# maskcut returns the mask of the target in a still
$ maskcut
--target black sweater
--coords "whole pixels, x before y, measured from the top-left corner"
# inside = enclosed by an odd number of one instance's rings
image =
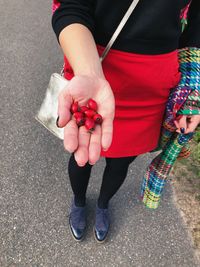
[[[178,48],[189,47],[200,47],[200,0],[192,0],[188,13],[188,23],[183,33],[181,30],[181,21],[180,17],[181,11],[191,0],[140,0],[139,2],[122,31],[113,45],[112,48],[129,52],[145,54],[160,54],[170,52]],[[86,26],[92,33],[96,43],[105,47],[112,35],[132,1],[133,0],[57,0],[60,2],[60,6],[55,12],[52,17],[52,26],[57,37],[57,40],[62,29],[67,26],[73,23],[80,23]]]

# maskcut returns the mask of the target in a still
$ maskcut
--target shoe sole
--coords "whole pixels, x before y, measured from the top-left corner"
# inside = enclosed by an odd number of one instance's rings
[[[71,227],[70,220],[70,216],[69,219],[69,225],[70,231],[72,236],[75,241],[80,242],[84,239],[85,235],[86,234],[83,235],[81,239],[77,239],[73,233],[73,231]]]
[[[97,242],[97,243],[101,244],[105,242],[107,240],[108,232],[107,233],[104,239],[103,240],[99,240],[96,235],[95,232],[95,227],[93,227],[93,231],[95,239]]]

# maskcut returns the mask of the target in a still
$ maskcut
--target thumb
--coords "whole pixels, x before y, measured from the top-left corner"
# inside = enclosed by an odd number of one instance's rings
[[[57,126],[61,128],[64,127],[71,118],[71,113],[70,109],[73,102],[72,96],[70,95],[68,90],[67,89],[63,89],[60,93],[58,99],[58,113]]]
[[[112,142],[113,136],[113,122],[115,114],[115,100],[113,94],[112,96],[112,91],[109,91],[110,94],[105,101],[100,102],[99,109],[99,114],[101,114],[103,119],[103,121],[101,125],[102,129],[102,134],[101,143],[103,150],[107,151]]]
[[[101,142],[103,150],[107,150],[110,146],[112,142],[113,132],[113,119],[111,118],[104,118],[102,125],[102,138]]]
[[[187,126],[186,117],[184,114],[179,120],[175,120],[174,123],[177,128],[176,132],[181,133],[185,133]]]

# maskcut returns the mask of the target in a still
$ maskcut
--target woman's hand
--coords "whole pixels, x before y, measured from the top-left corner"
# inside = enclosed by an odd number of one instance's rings
[[[181,132],[186,134],[190,132],[194,132],[194,131],[196,128],[200,123],[200,115],[183,115],[179,120],[175,120],[174,123],[177,128],[176,132],[181,133]],[[185,129],[181,131],[182,128],[184,128]]]
[[[59,115],[58,126],[60,127],[64,127],[64,145],[65,149],[71,153],[75,152],[74,153],[76,161],[79,166],[84,166],[88,162],[93,165],[97,162],[100,156],[101,148],[107,150],[111,144],[112,140],[114,112],[115,108],[114,97],[112,90],[108,82],[103,78],[96,76],[79,75],[73,77],[70,81],[67,87],[63,89],[59,96],[58,105],[58,117]],[[86,129],[85,126],[78,127],[74,119],[72,118],[70,110],[71,106],[74,101],[78,101],[80,106],[85,105],[90,98],[94,99],[97,103],[98,107],[98,113],[102,115],[103,120],[102,125],[96,125],[95,129],[91,135]]]

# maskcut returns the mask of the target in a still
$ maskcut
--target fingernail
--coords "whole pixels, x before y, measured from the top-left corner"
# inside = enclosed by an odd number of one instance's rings
[[[59,117],[58,115],[56,122],[57,127],[60,128],[58,124],[59,118]]]
[[[181,133],[184,133],[185,132],[185,128],[180,128]]]

